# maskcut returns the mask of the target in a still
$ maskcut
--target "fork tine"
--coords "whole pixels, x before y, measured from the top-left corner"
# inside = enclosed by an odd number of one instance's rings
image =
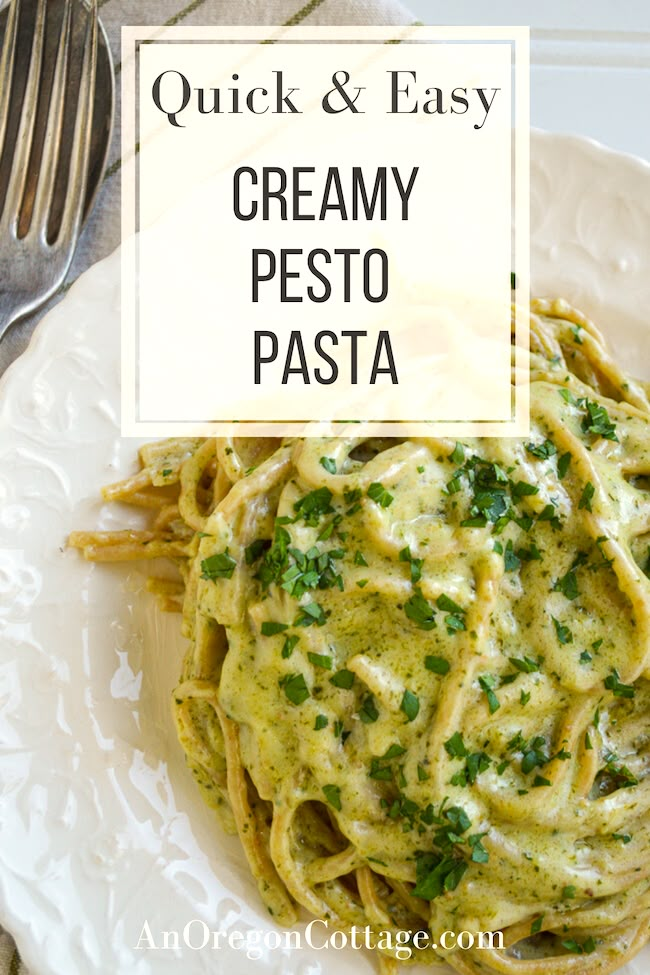
[[[8,118],[11,95],[13,70],[14,66],[20,0],[10,0],[10,7],[8,12],[7,21],[2,51],[0,58],[0,156],[2,153]]]
[[[68,58],[72,13],[72,0],[65,0],[65,7],[61,23],[60,34],[48,111],[48,115],[37,187],[32,216],[32,226],[38,227],[43,239],[47,238],[47,219],[51,204],[56,177],[64,115],[65,97],[65,90],[68,68]]]
[[[5,202],[5,212],[17,222],[25,188],[36,117],[45,29],[46,11],[46,0],[38,0],[33,40],[31,50],[29,71],[22,106],[20,123]]]
[[[56,241],[57,245],[65,247],[74,241],[81,223],[85,201],[92,128],[93,110],[96,76],[98,36],[98,15],[97,0],[90,0],[90,7],[84,43],[84,54],[80,86],[66,195],[59,234]]]

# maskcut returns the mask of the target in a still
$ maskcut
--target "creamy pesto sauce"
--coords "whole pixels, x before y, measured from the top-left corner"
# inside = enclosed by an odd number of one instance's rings
[[[202,559],[227,548],[239,567],[233,578],[199,583],[200,609],[228,626],[228,647],[218,697],[227,715],[239,725],[243,762],[263,798],[282,806],[310,799],[326,803],[324,787],[337,787],[341,809],[330,808],[340,830],[364,857],[381,861],[390,875],[415,880],[415,857],[431,847],[431,830],[388,815],[387,806],[400,791],[420,809],[443,802],[463,807],[491,853],[489,864],[471,862],[461,886],[432,904],[433,928],[502,927],[530,914],[540,903],[561,905],[561,891],[568,884],[605,896],[622,889],[621,879],[609,868],[611,817],[572,789],[584,743],[583,729],[564,761],[569,771],[558,789],[533,782],[550,776],[571,731],[564,723],[571,709],[583,702],[594,749],[614,751],[640,779],[646,771],[648,745],[638,748],[639,729],[632,735],[625,708],[647,713],[648,689],[641,680],[634,704],[606,692],[605,682],[614,669],[622,682],[635,678],[647,649],[648,629],[640,627],[634,585],[648,596],[648,585],[633,559],[624,571],[610,540],[626,549],[650,518],[648,494],[630,485],[625,475],[626,458],[649,464],[648,419],[608,403],[619,441],[598,438],[583,430],[584,410],[563,400],[556,384],[543,378],[531,384],[532,427],[529,439],[467,441],[461,461],[452,459],[453,443],[424,441],[397,443],[364,464],[348,460],[335,476],[325,473],[319,460],[342,453],[340,440],[297,441],[291,472],[279,498],[278,514],[293,519],[298,501],[325,484],[332,491],[331,510],[307,525],[302,517],[284,527],[297,551],[344,552],[333,561],[344,588],[311,589],[297,600],[273,581],[266,589],[256,577],[260,560],[247,566],[244,551],[258,536],[270,538],[268,514],[241,534],[246,505],[233,522],[215,512],[199,549]],[[473,456],[506,472],[508,502],[522,523],[463,527],[477,494],[463,474],[455,492],[448,491],[456,472]],[[458,731],[468,754],[485,753],[490,763],[470,784],[453,784],[465,761],[450,755],[444,744]],[[548,760],[522,771],[522,750],[508,745],[518,734],[525,743],[539,735]],[[417,591],[435,612],[435,628],[423,629],[408,616],[404,607]],[[634,789],[615,792],[621,828],[635,817]],[[370,777],[371,765],[396,744],[405,751],[381,766],[392,768],[392,781]],[[449,630],[437,601],[443,594],[460,607],[462,627]],[[326,618],[323,625],[295,626],[301,607],[316,602]],[[287,696],[286,681],[301,676],[309,696],[297,704]],[[385,507],[368,496],[368,486],[378,481],[393,498]],[[557,449],[548,457],[535,456],[525,447],[550,441]],[[329,679],[344,669],[355,674],[350,688],[335,686]],[[399,556],[408,545],[411,559],[421,560],[419,582],[412,583],[410,561]],[[405,691],[417,698],[419,713],[410,720],[403,707]],[[431,655],[449,665],[448,673],[437,673],[425,664]],[[263,622],[284,623],[289,629],[265,637]],[[495,711],[480,677],[494,678]],[[557,462],[565,452],[572,456],[567,472],[560,478]],[[336,514],[342,517],[326,541],[318,538]],[[300,637],[288,658],[281,655],[287,636]],[[555,813],[549,819],[539,805],[545,792]],[[314,665],[308,653],[326,656],[331,666]],[[573,377],[567,384],[577,398],[585,393]],[[588,483],[595,493],[581,508],[579,502]],[[529,670],[518,670],[510,658],[529,661]],[[355,511],[344,495],[359,490]],[[516,493],[520,483],[534,487],[536,493]],[[484,591],[484,579],[492,580],[493,595]],[[600,705],[600,725],[594,726],[593,714]]]

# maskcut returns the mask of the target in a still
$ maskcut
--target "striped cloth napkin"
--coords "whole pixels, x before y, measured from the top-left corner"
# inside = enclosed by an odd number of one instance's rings
[[[72,282],[87,268],[110,253],[120,242],[120,208],[119,99],[120,29],[122,25],[160,24],[287,25],[406,25],[414,23],[414,17],[396,0],[250,0],[192,0],[186,4],[179,0],[98,0],[102,19],[108,35],[116,68],[118,96],[115,133],[106,176],[90,219],[82,235],[66,285],[40,313],[14,325],[0,345],[0,374],[25,348],[37,322],[52,304],[60,299]],[[31,975],[21,960],[12,938],[0,926],[0,975]]]

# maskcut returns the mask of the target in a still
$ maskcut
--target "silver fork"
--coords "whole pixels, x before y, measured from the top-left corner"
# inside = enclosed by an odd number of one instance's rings
[[[0,200],[0,339],[13,322],[37,308],[50,297],[63,282],[70,265],[81,227],[87,182],[97,58],[98,29],[97,0],[91,0],[87,10],[80,81],[76,102],[73,133],[68,155],[64,160],[62,139],[71,43],[72,8],[74,0],[65,0],[56,47],[56,58],[50,87],[44,81],[43,58],[46,36],[47,0],[38,0],[35,23],[29,56],[29,69],[21,105],[12,90],[18,81],[16,67],[20,46],[17,42],[21,0],[11,0],[0,61],[0,162],[10,166],[4,201]],[[7,132],[17,131],[12,154],[5,145]],[[56,236],[51,240],[51,225],[56,204],[58,211]],[[67,182],[57,177],[60,164],[67,167]],[[36,179],[29,181],[28,174],[37,167]],[[42,146],[39,160],[31,157]],[[38,109],[47,103],[47,111]]]

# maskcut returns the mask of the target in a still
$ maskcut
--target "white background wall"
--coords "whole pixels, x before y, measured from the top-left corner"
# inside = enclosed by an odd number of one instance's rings
[[[416,17],[426,24],[523,24],[531,27],[531,123],[540,128],[589,136],[617,149],[650,158],[650,0],[486,0],[403,0]]]

